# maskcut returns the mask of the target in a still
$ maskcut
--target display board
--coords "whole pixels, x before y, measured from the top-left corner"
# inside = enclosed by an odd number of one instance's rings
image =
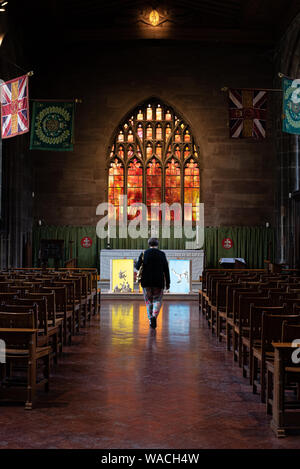
[[[110,272],[110,290],[116,293],[129,293],[133,292],[134,288],[134,263],[133,259],[111,259]]]
[[[176,293],[187,294],[191,292],[191,260],[187,260],[169,259],[170,283],[170,293]]]

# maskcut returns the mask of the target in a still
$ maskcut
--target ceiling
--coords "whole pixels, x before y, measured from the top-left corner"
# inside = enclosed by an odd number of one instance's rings
[[[247,44],[260,44],[271,45],[276,43],[284,32],[291,21],[300,10],[300,0],[158,0],[154,1],[118,0],[29,0],[24,2],[9,0],[8,13],[11,22],[28,26],[31,33],[35,31],[43,35],[42,39],[54,40],[58,38],[64,42],[75,42],[104,40],[109,41],[124,40],[151,39],[188,40],[206,42],[217,42]],[[160,14],[161,24],[155,27],[150,25],[148,19],[152,7],[156,8]]]

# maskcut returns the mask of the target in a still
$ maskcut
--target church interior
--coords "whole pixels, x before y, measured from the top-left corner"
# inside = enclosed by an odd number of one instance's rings
[[[0,0],[0,78],[1,104],[0,185],[0,449],[132,449],[296,449],[300,447],[300,101],[300,0],[139,0]],[[162,288],[152,271],[151,284],[145,284],[148,251],[156,260],[157,244],[167,262]],[[149,304],[159,304],[155,317]],[[135,263],[143,252],[141,268]]]

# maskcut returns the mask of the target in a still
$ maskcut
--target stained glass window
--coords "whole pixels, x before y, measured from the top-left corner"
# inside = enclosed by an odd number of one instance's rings
[[[137,128],[137,134],[141,141],[143,140],[143,128],[142,124],[139,124]]]
[[[167,110],[165,118],[167,120],[171,120],[172,118],[171,114],[169,110]]]
[[[190,159],[186,164],[184,170],[184,203],[192,204],[192,210],[186,210],[185,215],[186,219],[190,220],[195,221],[199,215],[196,204],[200,202],[200,174],[199,167],[194,159]]]
[[[162,120],[162,109],[159,103],[156,110],[156,120]]]
[[[148,143],[146,149],[146,157],[149,158],[152,156],[153,151],[152,144],[150,143]]]
[[[147,110],[147,120],[152,120],[152,109],[151,105],[148,105]]]
[[[156,148],[155,152],[156,156],[160,159],[162,158],[162,146],[159,142],[156,146]]]
[[[119,205],[120,199],[119,201],[120,196],[124,194],[124,167],[122,163],[115,157],[110,163],[109,171],[108,194],[108,200],[116,209],[116,215],[119,216]]]
[[[161,125],[158,125],[156,128],[156,140],[161,140],[162,138],[162,129]]]
[[[153,135],[153,130],[151,125],[148,125],[146,129],[146,138],[148,139],[152,139]]]
[[[151,214],[151,204],[160,204],[162,201],[162,170],[161,166],[157,160],[154,158],[147,164],[146,177],[146,200],[148,212],[148,218]],[[158,219],[157,217],[154,218]]]
[[[184,134],[184,141],[186,142],[190,142],[190,137],[189,130],[186,130]]]
[[[179,160],[181,156],[180,146],[178,145],[177,145],[175,147],[175,155]]]
[[[184,159],[188,158],[190,155],[190,150],[188,145],[186,145],[184,149]]]
[[[118,157],[124,159],[124,148],[121,144],[118,149]]]
[[[127,154],[128,160],[132,158],[134,154],[133,147],[134,146],[130,145],[128,146],[128,150]]]
[[[181,134],[180,130],[177,129],[175,133],[175,142],[177,143],[179,142],[180,144],[181,140]]]
[[[113,201],[114,205],[118,206],[117,196],[122,193],[128,196],[128,204],[143,202],[148,206],[148,214],[150,203],[168,202],[171,206],[174,202],[182,203],[187,202],[193,203],[193,207],[187,215],[189,219],[196,220],[196,204],[200,199],[200,184],[199,153],[189,125],[179,116],[174,113],[173,109],[156,99],[150,99],[149,101],[139,106],[132,112],[126,116],[119,126],[109,152],[109,201]]]
[[[167,142],[172,132],[172,130],[170,125],[169,123],[166,127],[166,140]]]
[[[134,138],[132,130],[129,130],[128,135],[128,142],[133,142],[134,140]]]

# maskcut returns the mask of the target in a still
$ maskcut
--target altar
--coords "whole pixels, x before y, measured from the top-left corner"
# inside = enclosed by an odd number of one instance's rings
[[[204,250],[163,250],[165,253],[168,261],[176,259],[177,260],[191,260],[191,278],[192,282],[199,282],[199,279],[202,274],[204,261]],[[137,260],[142,250],[130,250],[108,249],[104,249],[100,251],[100,281],[109,281],[110,277],[111,261],[115,259],[130,259]]]

